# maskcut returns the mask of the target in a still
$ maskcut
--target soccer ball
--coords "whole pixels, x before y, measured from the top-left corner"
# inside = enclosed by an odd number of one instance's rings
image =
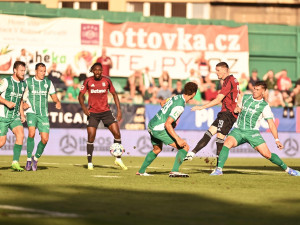
[[[118,143],[115,143],[111,145],[110,148],[110,152],[112,156],[117,157],[122,155],[125,150],[123,146],[122,145]]]

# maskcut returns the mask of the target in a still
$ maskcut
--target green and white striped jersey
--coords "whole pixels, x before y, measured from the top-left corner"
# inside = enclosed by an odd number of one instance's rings
[[[176,122],[183,112],[185,107],[185,100],[182,95],[175,95],[167,101],[163,107],[160,110],[150,121],[148,125],[149,129],[156,131],[160,131],[165,130],[165,123],[168,118],[168,117],[172,117],[174,120],[173,127],[177,126],[176,125]]]
[[[19,108],[20,110],[20,102],[21,100],[26,87],[26,83],[23,81],[18,81],[14,80],[12,76],[11,77],[5,78],[1,80],[0,81],[0,95],[5,99],[16,104],[14,108],[13,109],[9,109],[6,105],[2,104],[0,104],[0,117],[7,118],[5,119],[10,119],[20,115]]]
[[[273,114],[269,105],[264,99],[259,100],[255,100],[251,94],[247,94],[243,96],[242,103],[242,109],[239,115],[235,126],[240,129],[247,130],[259,130],[260,122],[261,119],[265,119],[265,120],[274,118]]]
[[[47,78],[45,78],[42,80],[38,80],[34,77],[33,77],[26,79],[27,87],[24,94],[24,99],[30,107],[26,111],[26,113],[33,113],[40,116],[48,116],[48,95],[51,94],[49,95],[55,94],[55,89],[52,82]]]

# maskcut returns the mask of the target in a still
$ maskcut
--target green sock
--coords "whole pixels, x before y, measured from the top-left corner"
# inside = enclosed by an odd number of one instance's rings
[[[13,150],[13,161],[19,161],[20,155],[21,155],[22,145],[15,144]]]
[[[187,153],[188,152],[183,149],[179,149],[176,156],[174,164],[172,170],[172,172],[178,172],[179,170],[179,168],[187,154]]]
[[[31,158],[32,157],[32,153],[34,148],[34,138],[32,138],[28,137],[27,140],[27,158]]]
[[[43,152],[46,145],[47,144],[43,144],[42,141],[40,141],[37,147],[37,150],[35,156],[36,158],[40,158]]]
[[[271,154],[271,158],[269,159],[272,163],[277,165],[283,169],[284,170],[288,169],[287,168],[287,165],[281,160],[277,154],[273,153]]]
[[[153,151],[150,151],[147,155],[139,171],[139,173],[145,173],[145,172],[147,168],[157,156]]]
[[[218,158],[218,167],[223,168],[226,161],[228,157],[229,153],[229,148],[225,146],[223,146],[221,150],[220,154]]]

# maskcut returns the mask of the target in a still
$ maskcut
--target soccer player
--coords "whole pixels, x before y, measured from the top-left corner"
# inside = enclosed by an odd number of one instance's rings
[[[229,153],[229,149],[240,145],[244,143],[248,143],[264,157],[269,160],[274,164],[280,167],[290,175],[295,176],[300,176],[300,172],[296,170],[290,168],[279,158],[277,154],[271,153],[267,145],[264,140],[259,131],[260,120],[263,119],[267,120],[269,127],[274,138],[277,146],[279,149],[283,149],[283,146],[280,141],[278,137],[278,132],[273,120],[273,114],[270,107],[267,102],[263,99],[267,86],[264,81],[259,81],[255,83],[252,96],[251,94],[244,95],[242,101],[241,106],[236,107],[235,112],[239,114],[236,126],[229,134],[225,141],[224,145],[219,156],[217,168],[210,175],[221,175],[223,174],[222,170],[227,159]]]
[[[202,138],[197,144],[193,150],[187,154],[186,160],[192,160],[196,153],[206,146],[211,139],[213,135],[217,134],[217,138],[216,142],[217,150],[217,158],[223,146],[225,137],[229,132],[235,122],[237,118],[238,114],[234,113],[235,108],[238,100],[239,92],[239,84],[237,80],[234,76],[229,74],[229,68],[227,62],[221,62],[216,65],[216,72],[219,79],[223,81],[222,89],[221,90],[215,99],[202,106],[196,106],[192,108],[193,111],[198,110],[202,110],[222,103],[222,107],[220,112],[218,114],[216,119],[209,128],[206,132]]]
[[[151,119],[148,125],[148,129],[153,147],[153,150],[148,153],[140,169],[136,174],[142,176],[149,176],[151,175],[145,172],[147,168],[162,150],[162,143],[166,144],[178,149],[175,161],[172,169],[170,173],[169,172],[169,177],[189,177],[189,174],[179,173],[179,168],[183,161],[189,149],[189,145],[183,139],[178,136],[174,129],[177,121],[183,112],[185,107],[185,104],[194,97],[196,93],[198,88],[197,84],[192,82],[188,82],[184,88],[184,94],[180,95],[176,95],[169,99],[163,101],[165,103],[158,113]]]
[[[22,98],[24,91],[26,87],[26,83],[23,81],[26,69],[25,70],[26,64],[21,61],[16,61],[13,66],[13,76],[0,80],[0,149],[6,142],[8,129],[9,127],[14,134],[16,138],[13,150],[13,160],[11,168],[15,171],[23,171],[24,169],[20,167],[19,160],[23,143],[24,135],[24,129],[22,124],[25,120],[24,116],[20,118],[20,113],[23,109],[22,102]]]
[[[41,63],[37,63],[35,67],[35,76],[31,77],[26,80],[27,86],[25,91],[23,100],[29,107],[26,111],[26,115],[28,127],[27,150],[27,161],[25,169],[28,171],[32,170],[35,171],[37,170],[37,164],[39,159],[42,155],[49,138],[49,130],[50,128],[48,114],[48,94],[56,104],[56,109],[61,109],[61,104],[56,94],[52,81],[45,77],[46,72],[46,68],[45,64]],[[33,150],[35,146],[34,140],[36,129],[37,128],[41,136],[41,140],[37,146],[36,154],[32,157]]]
[[[104,126],[108,128],[114,137],[114,143],[121,143],[121,136],[119,126],[117,122],[121,120],[122,116],[119,99],[117,94],[111,81],[109,77],[102,75],[102,63],[95,63],[90,70],[94,75],[91,77],[87,78],[81,88],[78,98],[80,104],[82,108],[84,113],[88,116],[87,129],[88,136],[87,149],[88,169],[93,171],[92,156],[94,148],[94,143],[97,127],[102,119]],[[109,107],[107,98],[108,90],[113,96],[114,100],[117,107],[117,120],[113,115]],[[115,164],[119,166],[124,170],[127,170],[127,168],[122,161],[121,156],[116,157]],[[88,109],[84,103],[84,94],[88,91],[89,96],[88,103]]]

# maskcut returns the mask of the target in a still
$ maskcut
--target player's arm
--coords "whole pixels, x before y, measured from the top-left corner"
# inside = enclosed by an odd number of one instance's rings
[[[20,118],[22,123],[23,123],[27,120],[26,119],[24,112],[24,103],[22,99],[20,102]]]
[[[7,107],[11,109],[15,107],[16,104],[7,100],[0,96],[0,103],[6,105]]]
[[[234,113],[240,113],[242,108],[242,100],[243,98],[241,94],[238,95],[237,104],[234,110]]]
[[[208,103],[201,106],[196,106],[192,107],[191,111],[192,109],[192,111],[201,110],[212,107],[221,103],[225,96],[224,94],[218,94],[216,98],[213,100],[209,102]]]
[[[61,103],[58,98],[56,94],[51,94],[53,95],[50,95],[54,103],[55,101],[56,105],[55,104],[56,108],[57,109],[61,109]]]
[[[284,146],[283,146],[278,137],[278,132],[275,124],[273,120],[273,118],[269,119],[267,121],[269,125],[269,128],[272,134],[275,139],[275,140],[277,146],[280,150],[283,149]]]
[[[112,92],[114,93],[110,93],[113,95],[114,101],[116,105],[117,109],[117,119],[119,122],[122,118],[122,114],[121,110],[120,103],[118,96],[119,95],[115,92]]]
[[[177,144],[181,147],[183,147],[187,145],[186,141],[180,138],[176,133],[172,125],[172,124],[174,121],[175,120],[171,117],[168,117],[168,118],[165,123],[165,128],[170,135],[175,139]]]
[[[85,115],[89,116],[90,114],[89,110],[87,108],[84,103],[84,94],[86,93],[79,92],[78,100],[80,104]]]

